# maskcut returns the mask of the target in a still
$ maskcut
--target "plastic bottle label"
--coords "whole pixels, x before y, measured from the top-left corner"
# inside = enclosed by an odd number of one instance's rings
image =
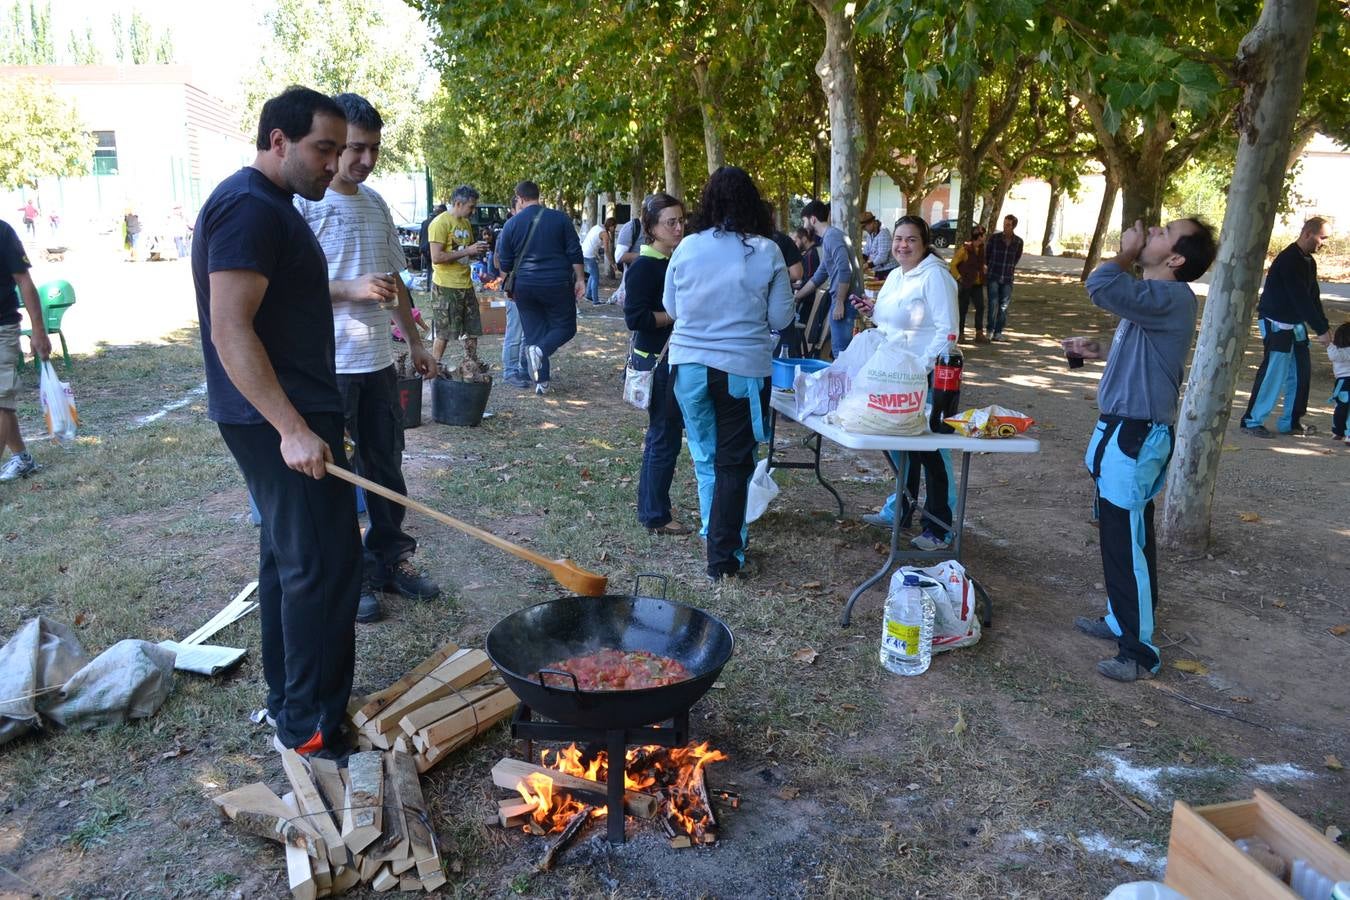
[[[961,386],[961,367],[942,365],[935,365],[933,376],[933,390],[958,391]]]
[[[886,624],[886,632],[888,643],[901,645],[895,649],[903,655],[913,656],[918,652],[920,629],[920,625],[908,625],[899,622],[888,620]]]

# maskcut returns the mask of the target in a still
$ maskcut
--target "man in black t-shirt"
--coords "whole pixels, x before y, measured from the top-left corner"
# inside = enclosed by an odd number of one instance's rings
[[[30,348],[36,357],[46,361],[50,353],[50,342],[45,330],[40,301],[29,271],[30,264],[18,235],[8,223],[0,221],[0,456],[7,447],[12,453],[0,469],[0,483],[32,475],[39,468],[30,455],[22,438],[16,411],[18,379],[18,364],[23,356],[19,338],[21,329],[18,300],[21,294],[31,327]]]
[[[327,463],[349,467],[343,443],[343,405],[336,381],[332,309],[325,258],[315,236],[291,202],[295,193],[313,201],[322,198],[335,173],[348,130],[343,112],[329,97],[306,88],[294,87],[265,102],[260,118],[255,161],[221,183],[202,207],[194,232],[192,260],[208,388],[208,412],[238,463],[261,514],[259,588],[264,673],[268,684],[267,715],[276,725],[275,745],[326,758],[344,758],[350,748],[344,725],[353,676],[355,619],[361,576],[362,555],[353,488],[345,482],[325,475]]]

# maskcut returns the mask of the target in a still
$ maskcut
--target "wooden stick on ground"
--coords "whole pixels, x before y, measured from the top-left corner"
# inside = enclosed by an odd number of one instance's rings
[[[549,845],[538,866],[539,872],[550,871],[554,866],[559,855],[575,838],[591,815],[596,807],[587,805],[582,807],[580,811],[573,815],[557,838]]]
[[[1099,778],[1099,783],[1102,788],[1129,809],[1142,818],[1147,821],[1151,819],[1149,813],[1135,803],[1132,798],[1116,788],[1103,778]]]
[[[1202,703],[1184,695],[1172,688],[1156,681],[1147,681],[1148,685],[1198,709],[1264,729],[1274,731],[1270,726],[1243,717],[1228,710]]]

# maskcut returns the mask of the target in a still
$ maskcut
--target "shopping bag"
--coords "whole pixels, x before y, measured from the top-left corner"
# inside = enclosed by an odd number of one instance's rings
[[[58,443],[67,443],[75,439],[79,420],[72,389],[68,383],[61,381],[50,361],[45,360],[40,363],[40,399],[49,432]]]
[[[809,373],[799,370],[794,382],[795,419],[799,421],[811,414],[823,415],[833,412],[857,375],[876,350],[884,341],[882,334],[875,328],[856,334],[846,349],[825,369]]]
[[[852,380],[832,417],[842,428],[855,433],[905,436],[920,435],[927,432],[928,426],[925,404],[928,388],[926,363],[907,350],[902,336],[882,344]]]
[[[771,501],[776,497],[780,490],[773,478],[771,472],[768,468],[768,461],[767,457],[758,462],[750,480],[746,508],[746,522],[750,523],[755,521],[763,515]]]
[[[929,597],[934,600],[935,610],[932,649],[934,654],[948,650],[971,646],[980,640],[981,628],[973,583],[960,562],[947,560],[933,566],[925,567],[902,566],[893,577],[893,586],[901,582],[905,573],[918,573]]]

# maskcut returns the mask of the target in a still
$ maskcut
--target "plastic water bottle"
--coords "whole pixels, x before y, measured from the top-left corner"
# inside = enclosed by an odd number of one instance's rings
[[[887,599],[883,621],[880,660],[882,666],[892,673],[909,676],[923,674],[930,667],[935,613],[935,605],[921,585],[917,574],[905,573],[902,582],[898,587],[893,583],[892,590]]]

